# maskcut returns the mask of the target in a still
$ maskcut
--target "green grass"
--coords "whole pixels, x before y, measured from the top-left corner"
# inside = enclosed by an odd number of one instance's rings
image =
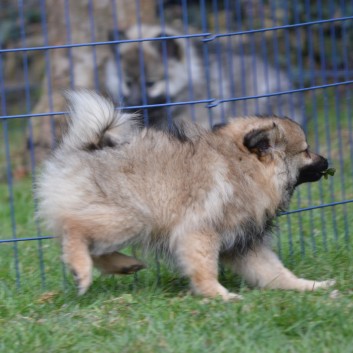
[[[280,217],[274,244],[285,264],[299,276],[318,279],[336,278],[337,284],[333,289],[309,293],[249,290],[241,281],[226,271],[220,277],[223,284],[231,290],[242,293],[244,301],[229,303],[189,296],[187,281],[163,266],[159,275],[154,261],[149,261],[149,268],[136,276],[118,277],[102,277],[95,273],[93,285],[84,297],[77,297],[73,280],[61,264],[59,247],[55,240],[30,241],[0,244],[0,352],[17,352],[144,352],[240,352],[244,353],[289,352],[328,352],[353,353],[353,266],[351,226],[353,222],[353,203]],[[324,154],[328,153],[327,144],[331,144],[330,158],[337,171],[335,176],[319,183],[301,187],[293,199],[291,209],[353,198],[352,158],[348,140],[352,135],[348,111],[342,108],[337,119],[335,95],[312,95],[319,110],[319,123],[311,118],[308,128],[310,144]],[[14,231],[10,201],[12,192],[16,238],[36,236],[38,229],[34,219],[34,205],[30,177],[14,181],[11,194],[5,182],[0,183],[0,239],[13,238]],[[16,156],[18,141],[22,130],[16,124],[10,129],[11,151]],[[3,150],[0,154],[0,170],[6,171]],[[313,132],[316,127],[319,131],[317,139]],[[328,109],[328,115],[323,114],[324,109]],[[325,119],[330,129],[325,129]],[[345,105],[343,95],[341,105]],[[41,235],[48,234],[43,229]]]
[[[296,274],[318,278],[337,278],[338,298],[332,297],[332,290],[307,293],[249,290],[227,274],[221,280],[228,288],[242,292],[244,301],[233,303],[224,303],[218,300],[208,300],[188,295],[186,282],[163,270],[160,284],[156,283],[154,270],[141,272],[137,282],[130,278],[96,277],[92,287],[84,297],[77,297],[71,280],[63,290],[58,259],[52,259],[48,273],[57,281],[49,284],[50,291],[44,291],[37,284],[37,273],[27,274],[21,289],[16,293],[4,285],[0,286],[0,329],[1,333],[0,348],[1,352],[97,352],[233,352],[349,352],[353,352],[353,286],[351,281],[353,270],[352,257],[347,250],[340,249],[315,258],[308,256],[294,265]],[[6,277],[6,269],[0,274]]]

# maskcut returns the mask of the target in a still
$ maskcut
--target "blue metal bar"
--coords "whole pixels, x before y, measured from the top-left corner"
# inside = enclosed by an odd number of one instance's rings
[[[347,116],[348,124],[350,153],[351,177],[353,177],[353,129],[352,94],[350,90],[346,90],[346,97],[345,104],[347,107]],[[345,79],[351,75],[350,65],[349,64],[348,45],[343,45],[342,47],[343,53],[344,63]],[[342,32],[343,43],[348,43],[349,37],[347,33],[347,28],[343,25]],[[340,1],[342,2],[341,7],[342,12],[345,13],[346,11],[345,1]]]
[[[271,31],[286,29],[298,28],[299,27],[310,26],[320,24],[324,24],[328,23],[337,22],[337,21],[342,22],[348,20],[352,20],[353,16],[346,16],[348,17],[333,18],[324,20],[320,20],[308,22],[299,23],[295,24],[278,26],[264,28],[233,32],[229,33],[219,34],[210,34],[209,37],[204,39],[203,41],[211,41],[217,38],[225,37],[228,36],[241,35],[252,34]]]
[[[290,90],[265,94],[248,96],[233,98],[218,100],[214,100],[214,102],[210,104],[210,107],[216,106],[221,103],[233,101],[243,100],[254,99],[264,97],[269,97],[299,92],[304,92],[311,91],[316,89],[320,89],[339,86],[342,85],[346,85],[353,84],[353,80],[349,80],[351,81],[347,81],[336,83],[326,84],[297,89]]]
[[[288,30],[284,30],[284,45],[286,61],[286,73],[288,76],[290,81],[292,78],[291,69],[291,65],[290,61],[291,57],[291,52],[289,46],[290,40]],[[292,221],[292,217],[288,216],[287,217],[288,238],[289,240],[289,255],[291,260],[293,261],[294,250],[293,245]],[[284,20],[287,24],[289,22],[288,9],[288,0],[284,2],[283,8],[285,16]],[[280,107],[279,111],[283,114],[282,110]],[[299,238],[303,235],[299,234]],[[289,95],[289,97],[292,97],[292,95]]]
[[[286,59],[284,65],[284,71],[290,81],[292,80],[291,67],[291,55],[290,44],[289,31],[284,29],[283,34],[283,42],[281,43],[284,50],[284,56]],[[289,253],[291,261],[294,254],[293,242],[292,221],[293,217],[286,217],[287,222],[288,236],[289,249]],[[289,18],[288,14],[289,10],[288,8],[289,6],[288,1],[284,1],[281,5],[284,16],[283,20],[287,25],[289,22]],[[279,90],[282,90],[280,74],[279,69],[277,69],[277,82],[279,85]],[[279,114],[284,115],[283,109],[279,103]],[[292,95],[288,95],[288,99],[289,101]],[[290,105],[289,109],[291,112],[291,104]],[[300,239],[301,238],[302,234],[299,234]],[[297,193],[300,191],[298,189]],[[276,6],[276,4],[273,5]],[[277,13],[277,11],[274,12]]]
[[[233,61],[234,57],[233,48],[232,37],[227,37],[226,49],[227,57],[227,65],[229,73],[229,77],[228,77],[230,84],[230,92],[229,92],[231,97],[235,97],[235,84],[234,65]],[[232,26],[231,28],[232,21],[231,17],[232,11],[229,0],[224,0],[224,9],[226,16],[226,30],[227,32],[231,32]],[[233,116],[237,116],[236,109],[236,104],[234,103],[232,104],[231,105],[231,115]]]
[[[67,112],[48,112],[46,113],[36,113],[24,114],[8,115],[4,115],[0,116],[0,120],[4,120],[21,118],[40,117],[52,116],[59,115],[65,115],[69,113]]]
[[[218,40],[215,44],[216,54],[217,66],[218,80],[218,84],[219,98],[220,96],[222,100],[224,96],[223,87],[223,82],[224,78],[222,76],[222,49]],[[212,0],[212,4],[214,23],[216,33],[217,32],[219,32],[219,24],[218,7],[217,0]],[[224,123],[226,120],[224,106],[220,104],[221,114],[221,121]]]
[[[27,51],[48,50],[53,49],[61,49],[78,47],[91,46],[97,46],[110,44],[129,43],[133,42],[156,41],[183,38],[187,38],[208,37],[202,41],[211,41],[217,38],[229,36],[250,34],[255,33],[285,29],[322,24],[334,22],[340,22],[349,20],[353,20],[353,16],[348,16],[346,17],[334,18],[330,19],[317,21],[307,22],[297,24],[289,25],[258,29],[257,30],[239,31],[230,33],[218,34],[215,35],[211,33],[199,33],[180,36],[173,36],[153,38],[145,38],[130,40],[103,41],[72,44],[58,45],[49,46],[31,47],[22,48],[4,49],[0,49],[0,53],[14,52]]]
[[[314,127],[315,146],[315,150],[320,151],[319,130],[318,118],[317,101],[317,91],[311,91],[313,115]],[[314,62],[313,37],[313,31],[312,27],[308,27],[308,48],[309,68],[312,73],[310,76],[310,81],[312,85],[315,85],[315,79],[314,70],[315,66]],[[322,239],[325,251],[327,251],[327,240],[326,219],[324,216],[324,210],[321,210],[320,214],[322,234]],[[310,20],[310,0],[305,0],[305,7],[307,20]],[[323,188],[321,182],[319,185],[319,190],[320,202],[324,204],[323,197]],[[309,196],[308,200],[310,205],[312,202],[312,189],[310,184],[308,184],[308,192]],[[314,253],[316,250],[316,242],[312,231],[311,234],[311,241],[314,247]],[[312,211],[311,213],[311,230],[314,226],[314,221]]]
[[[300,73],[298,81],[299,83],[299,87],[302,88],[304,87],[304,81],[305,73],[303,61],[303,55],[301,47],[302,42],[301,39],[301,35],[300,28],[295,28],[296,38],[296,56],[299,68]],[[292,108],[293,114],[295,110],[299,111],[299,114],[303,115],[304,121],[303,127],[305,132],[307,129],[307,122],[305,108],[304,95],[299,93],[298,103],[299,101],[299,107],[294,105],[292,98]],[[292,2],[295,10],[295,21],[299,23],[299,9],[298,2]],[[293,85],[294,77],[291,77],[291,82]],[[311,28],[313,27],[309,27],[309,29]]]
[[[143,106],[148,107],[151,105],[147,105],[147,99],[146,82],[145,71],[144,66],[145,68],[144,57],[144,52],[142,46],[142,42],[139,42],[139,57],[140,81],[140,85],[142,93],[142,100]],[[140,0],[135,0],[136,8],[136,16],[138,27],[138,35],[140,39],[142,36],[142,30],[141,25],[142,21],[141,19],[140,4]],[[147,109],[143,109],[142,113],[143,113],[145,127],[149,125],[149,118]],[[129,108],[131,107],[126,107]]]
[[[241,77],[245,77],[245,68],[244,53],[245,53],[244,49],[243,36],[240,36],[239,41],[239,53],[241,60],[240,59],[241,73]],[[235,11],[236,13],[238,26],[239,30],[241,30],[243,22],[241,5],[241,1],[237,1],[236,3],[236,7]],[[242,113],[245,115],[249,114],[248,113],[247,104],[247,100],[242,101],[243,105],[243,109]],[[246,85],[244,80],[241,81],[242,96],[246,96]]]
[[[346,200],[345,189],[345,184],[344,168],[343,145],[341,121],[341,114],[339,93],[336,86],[335,90],[335,105],[337,134],[338,146],[339,157],[340,173],[339,172],[340,178],[341,198]],[[337,50],[335,30],[334,26],[331,23],[330,27],[331,51],[332,54],[333,68],[336,73],[337,70],[337,59],[338,55]],[[345,206],[343,208],[344,233],[344,237],[347,241],[348,237],[348,229],[347,210]],[[331,0],[329,4],[330,11],[332,14],[335,10],[335,6]],[[348,46],[348,43],[343,43],[343,46]],[[337,81],[339,77],[335,77],[334,80]]]
[[[279,61],[279,48],[278,31],[274,31],[272,35],[272,44],[274,55],[274,64],[276,68],[280,68]],[[278,255],[282,260],[283,256],[283,250],[282,239],[283,241],[280,231],[278,218],[276,223],[277,225],[276,229],[277,231],[276,236],[277,234],[277,247]],[[276,25],[277,21],[276,15],[277,13],[276,2],[272,0],[269,4],[271,13],[271,16],[273,27]],[[277,69],[276,74],[276,90],[280,92],[280,81],[279,72]]]
[[[327,233],[325,232],[322,233],[322,237],[324,248],[324,250],[326,251],[328,250],[327,239]],[[322,183],[319,184],[320,198],[320,202],[323,203],[324,203],[324,192]],[[318,138],[317,150],[319,154],[320,152],[320,139]],[[319,31],[319,42],[321,37],[322,37],[320,31],[322,31],[322,29],[320,26]],[[326,216],[325,218],[324,212],[322,212],[324,221],[325,223],[323,224],[326,224]],[[319,1],[318,0],[316,5],[317,7],[321,7],[321,5]],[[322,71],[322,67],[320,76],[321,80],[323,78]],[[318,15],[321,18],[320,14],[321,16],[320,10]],[[321,50],[321,42],[320,44],[320,52]],[[317,132],[319,128],[317,125]],[[310,14],[310,9],[308,9],[308,10]],[[326,107],[325,112],[327,109]],[[324,54],[325,53],[321,54],[324,55]]]
[[[15,210],[14,199],[13,186],[12,171],[9,140],[8,124],[8,120],[4,119],[2,123],[3,123],[3,133],[5,148],[6,168],[7,186],[8,184],[9,201],[10,215],[12,231],[12,239],[16,239],[17,237]],[[13,247],[15,267],[16,281],[16,287],[20,289],[20,280],[19,257],[17,243],[14,243]],[[0,91],[4,93],[3,63],[3,59],[0,53]],[[7,110],[5,93],[0,96],[1,102],[1,107],[3,114],[7,114],[6,112]],[[0,49],[1,47],[1,40],[0,42]]]
[[[72,44],[52,45],[41,46],[33,47],[17,48],[9,49],[0,49],[0,54],[3,53],[15,52],[30,51],[50,50],[61,49],[66,49],[73,48],[97,46],[106,45],[117,44],[146,42],[147,41],[159,41],[176,39],[185,38],[191,38],[206,37],[212,34],[210,33],[198,33],[200,34],[195,34],[172,36],[165,36],[154,38],[149,38],[127,39],[121,40],[105,41],[89,42]]]
[[[314,206],[307,207],[290,211],[280,213],[280,217],[282,215],[292,214],[300,212],[318,209],[340,205],[344,205],[349,203],[353,203],[353,199],[349,199],[351,200],[346,200],[334,202],[327,203]]]
[[[298,62],[297,66],[299,67],[299,87],[303,89],[304,85],[302,74],[303,66],[301,50],[301,44],[299,28],[296,28],[295,31],[297,48],[296,53],[296,58]],[[302,214],[298,213],[299,232],[300,244],[301,256],[304,257],[306,251],[304,237],[303,229]],[[294,95],[289,95],[290,103],[290,110],[292,115],[294,116],[295,107],[302,114],[302,109],[294,106]],[[289,63],[288,72],[291,85],[294,80],[293,78],[293,74],[291,69],[292,65],[292,61],[290,55],[290,51],[288,54],[289,59],[288,61]],[[299,23],[299,16],[297,3],[293,1],[292,5],[294,6],[294,21]],[[301,196],[300,189],[298,189],[296,194],[297,198],[297,207],[300,208],[301,206]],[[289,17],[289,8],[287,12],[287,17]],[[303,126],[304,130],[306,130],[306,126]],[[313,233],[313,229],[311,229],[311,234]],[[303,96],[300,94],[300,98]],[[305,119],[303,123],[306,123]],[[289,37],[288,42],[289,44]]]
[[[344,103],[347,108],[346,111],[348,126],[348,137],[349,143],[348,160],[350,160],[352,173],[351,178],[353,175],[353,136],[352,113],[352,95],[350,90],[346,90]],[[350,72],[348,64],[348,45],[343,45],[342,48],[343,54],[342,52],[344,66],[344,70],[346,73],[345,77],[348,77]],[[344,44],[348,42],[349,38],[347,35],[347,31],[345,26],[342,26],[342,40]],[[346,5],[344,0],[342,0],[340,5],[342,13],[346,13]],[[348,231],[345,238],[346,244],[349,244],[350,238],[350,234]],[[338,75],[339,70],[336,74]]]
[[[123,73],[121,62],[120,49],[119,45],[112,44],[114,45],[114,57],[117,69],[117,73],[119,80],[118,86],[117,88],[118,92],[119,104],[124,105],[124,102],[122,101],[124,96],[122,87],[124,78]],[[116,9],[117,5],[116,4],[116,0],[111,0],[111,4],[114,28],[113,29],[114,40],[119,40],[119,33],[118,29],[119,29],[118,17]]]
[[[24,78],[24,82],[26,83],[25,89],[26,105],[26,111],[29,112],[31,111],[31,100],[29,84],[30,83],[28,71],[28,56],[27,52],[22,53],[23,57]],[[29,119],[28,123],[30,138],[30,159],[32,174],[32,188],[35,184],[35,160],[34,155],[33,136],[33,132],[31,119]],[[26,46],[26,40],[25,25],[23,9],[23,0],[18,0],[18,8],[20,21],[21,35],[21,41],[23,46]],[[45,273],[45,269],[43,255],[43,249],[41,241],[39,239],[38,244],[38,252],[40,271],[41,280],[42,288],[44,288],[46,282]],[[38,220],[36,223],[37,232],[40,236],[40,230]],[[34,201],[35,205],[35,211],[37,208],[36,201]]]
[[[52,86],[51,67],[49,51],[45,51],[45,68],[47,84],[48,98],[50,112],[54,111],[53,110]],[[46,8],[46,4],[45,0],[41,0],[40,4],[41,6],[41,20],[42,32],[44,40],[44,44],[47,46],[49,42],[48,36],[47,19]],[[53,118],[50,119],[51,133],[51,147],[54,148],[56,139],[55,132],[55,122]]]
[[[294,81],[293,76],[292,68],[291,55],[290,40],[291,42],[289,35],[289,31],[285,31],[285,48],[287,60],[286,65],[286,71],[289,78],[289,81],[292,82]],[[285,8],[285,16],[288,24],[289,20],[290,9],[288,5],[289,1],[287,1],[286,0],[284,10]],[[289,98],[289,102],[290,110],[292,113],[294,111],[293,94],[292,94],[287,98]],[[296,34],[299,28],[299,27],[295,27],[295,32]],[[299,40],[298,47],[299,48],[301,47],[301,44]],[[300,86],[301,89],[304,86]],[[301,56],[300,53],[299,56]]]
[[[96,41],[95,34],[94,12],[93,4],[92,0],[89,0],[88,5],[88,11],[89,15],[90,27],[91,41],[94,42]],[[93,63],[94,79],[95,89],[99,91],[99,82],[98,71],[97,60],[96,47],[92,45],[92,57]]]
[[[274,61],[275,67],[279,68],[280,67],[279,58],[279,47],[278,32],[274,32],[272,38],[273,36],[272,46],[273,44],[274,56]],[[276,8],[276,4],[274,1],[270,3],[271,11],[271,15],[273,24],[277,23],[276,18],[277,9]],[[280,85],[281,87],[281,82],[279,72],[279,70],[277,70],[276,75],[276,88],[279,92],[281,90]],[[281,108],[279,106],[279,108],[281,112]]]
[[[165,91],[166,102],[169,103],[171,102],[170,92],[169,85],[169,79],[168,60],[168,56],[167,43],[164,41],[161,42],[162,46],[162,58],[164,70],[164,77],[166,85],[166,93]],[[160,24],[161,28],[163,34],[165,34],[165,27],[166,27],[164,15],[164,9],[163,0],[159,0],[158,3],[158,12],[160,20]],[[170,127],[172,124],[172,119],[171,110],[168,106],[166,110],[167,114],[167,118],[168,124]]]
[[[189,100],[194,100],[193,78],[193,75],[191,67],[191,62],[194,58],[191,57],[191,48],[190,41],[186,39],[186,52],[187,62],[188,82]],[[188,18],[187,0],[182,0],[182,11],[183,25],[184,33],[189,35]],[[194,105],[190,105],[191,115],[192,121],[196,122],[195,112],[195,108]]]
[[[349,81],[313,86],[305,88],[292,90],[288,91],[277,92],[269,94],[264,94],[256,96],[246,96],[234,98],[224,99],[223,100],[207,99],[191,101],[156,104],[124,107],[124,109],[140,109],[158,107],[162,107],[178,105],[196,104],[209,103],[208,107],[214,107],[221,103],[226,102],[244,100],[259,98],[264,97],[269,97],[279,95],[288,94],[294,92],[305,92],[320,89],[339,86],[344,85],[348,85],[353,84],[353,80],[349,80]],[[0,120],[3,119],[26,118],[33,117],[38,117],[60,115],[65,115],[69,112],[49,112],[47,113],[20,114],[12,115],[6,115],[0,116]],[[121,107],[116,109],[122,109]]]
[[[294,251],[293,241],[292,226],[292,221],[291,217],[287,215],[286,220],[287,218],[287,228],[288,236],[289,254],[290,260],[293,261]]]
[[[265,73],[264,77],[265,75],[266,92],[270,92],[269,83],[269,68],[268,53],[266,40],[265,33],[262,33],[261,40],[261,57],[264,63]],[[259,3],[260,8],[260,12],[261,24],[262,27],[265,27],[265,19],[264,8],[264,4],[263,0],[261,0],[260,5]],[[266,100],[267,104],[267,110],[270,111],[270,99],[268,96]],[[279,70],[279,66],[277,66],[277,71]],[[273,32],[271,36],[275,35]]]
[[[328,109],[329,108],[328,101],[329,97],[326,89],[323,91],[324,101],[324,107],[325,129],[326,144],[328,151],[327,156],[330,161],[332,160],[332,152],[331,141],[332,141],[330,128],[329,124]],[[326,55],[325,48],[324,33],[323,28],[324,27],[320,26],[319,31],[319,42],[321,65],[323,83],[326,83],[328,81],[326,75],[327,60]],[[337,220],[336,211],[333,207],[331,210],[333,229],[334,239],[337,244],[338,237]],[[334,188],[334,184],[332,179],[329,180],[329,185],[331,202],[334,202],[335,198]],[[318,0],[318,15],[322,18],[322,1]]]
[[[36,237],[27,237],[11,239],[0,239],[0,244],[3,243],[7,243],[16,242],[14,243],[25,241],[38,241],[50,239],[54,239],[56,237],[52,236],[42,236],[38,237],[38,236]]]
[[[71,29],[70,13],[69,0],[65,0],[64,7],[65,18],[66,36],[66,43],[71,44],[72,44]],[[69,62],[70,82],[70,86],[72,90],[74,87],[74,65],[72,52],[72,48],[69,48],[68,51]]]
[[[250,39],[250,43],[247,45],[250,46],[251,55],[252,67],[253,74],[252,75],[252,84],[254,88],[254,95],[259,95],[258,91],[257,68],[258,70],[256,63],[257,65],[256,56],[257,56],[255,48],[255,37],[256,39],[255,33],[249,33]],[[250,23],[250,27],[253,28],[254,24],[254,11],[253,7],[248,6],[251,10],[251,13],[249,13]],[[259,113],[259,99],[255,99],[255,107],[256,105],[255,111]],[[245,76],[243,76],[243,82],[246,83],[247,81],[246,77],[247,73],[248,72],[245,72]],[[263,32],[260,33],[263,34]]]
[[[203,57],[204,67],[204,71],[206,83],[206,87],[207,99],[211,102],[212,100],[211,96],[210,75],[210,65],[209,50],[208,43],[202,42]],[[206,9],[205,0],[200,0],[200,5],[201,23],[202,31],[206,33],[207,31],[207,14]],[[212,111],[213,110],[208,107],[207,108],[208,114],[209,126],[213,126],[213,116]]]

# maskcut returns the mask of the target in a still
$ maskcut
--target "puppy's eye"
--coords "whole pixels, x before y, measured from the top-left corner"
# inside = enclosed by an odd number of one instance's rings
[[[309,158],[310,158],[310,155],[309,148],[308,148],[303,151],[306,157]]]

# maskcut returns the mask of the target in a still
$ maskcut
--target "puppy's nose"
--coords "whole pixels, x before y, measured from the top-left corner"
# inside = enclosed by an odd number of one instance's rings
[[[329,164],[327,159],[321,156],[322,161],[321,161],[323,169],[327,170],[326,169],[328,168]]]

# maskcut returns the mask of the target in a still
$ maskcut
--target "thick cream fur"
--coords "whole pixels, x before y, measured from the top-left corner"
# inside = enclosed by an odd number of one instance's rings
[[[193,138],[184,143],[166,133],[149,129],[138,129],[134,123],[134,117],[117,112],[111,102],[88,91],[68,93],[71,115],[69,130],[61,145],[45,164],[38,181],[37,192],[39,203],[39,214],[49,229],[61,240],[64,260],[76,276],[81,294],[87,290],[92,280],[92,266],[97,266],[104,273],[130,273],[143,267],[143,263],[114,252],[129,244],[140,244],[144,249],[159,249],[190,279],[193,292],[207,296],[220,296],[225,299],[238,298],[218,283],[218,260],[226,261],[251,284],[262,287],[304,290],[315,289],[329,284],[298,279],[283,266],[264,240],[268,232],[266,225],[279,210],[287,207],[295,184],[299,168],[314,162],[317,157],[314,153],[308,159],[301,151],[306,145],[305,136],[299,125],[287,119],[254,117],[237,119],[213,133],[193,126]],[[243,145],[244,136],[255,129],[270,130],[271,148],[262,159]],[[86,147],[97,146],[106,133],[118,142],[114,147]]]

